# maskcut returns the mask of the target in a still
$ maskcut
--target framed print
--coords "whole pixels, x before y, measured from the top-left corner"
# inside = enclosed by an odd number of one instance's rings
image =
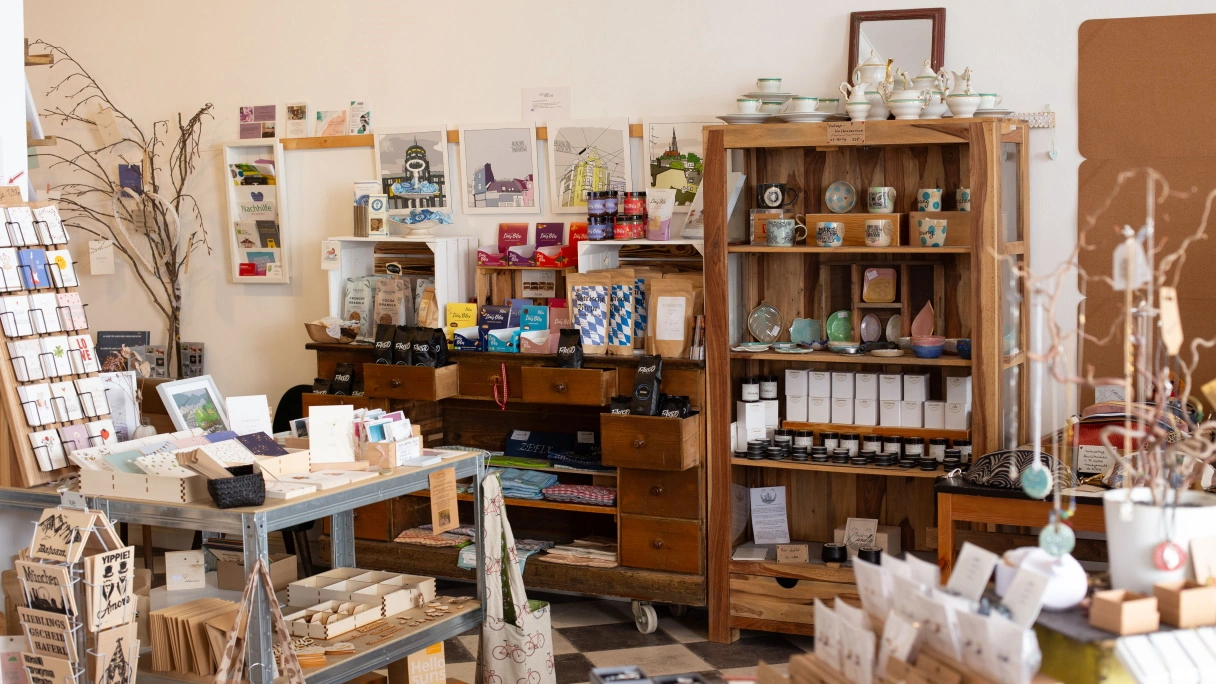
[[[465,214],[528,214],[540,212],[537,188],[538,167],[536,152],[536,131],[533,123],[510,123],[468,126],[460,128],[464,204]]]
[[[408,215],[417,210],[428,210],[450,216],[452,203],[450,191],[451,174],[448,157],[447,127],[436,126],[378,129],[374,131],[376,172],[382,187],[382,193],[388,196],[389,215]]]
[[[628,119],[556,122],[548,124],[548,147],[551,207],[554,213],[586,213],[588,193],[595,191],[612,190],[624,192],[632,189]]]
[[[159,384],[157,388],[168,414],[177,430],[201,429],[205,435],[228,430],[228,419],[224,410],[225,402],[223,397],[219,392],[210,375]]]
[[[676,211],[689,211],[695,198],[703,176],[703,149],[702,126],[720,123],[712,117],[685,116],[648,119],[643,124],[643,134],[646,158],[645,169],[647,188],[676,189]]]

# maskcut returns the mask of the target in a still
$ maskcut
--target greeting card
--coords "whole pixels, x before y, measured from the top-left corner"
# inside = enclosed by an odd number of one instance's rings
[[[76,450],[89,448],[89,442],[87,429],[83,425],[77,424],[63,426],[58,429],[59,435],[65,451],[69,456]]]
[[[83,414],[89,418],[111,413],[102,377],[92,376],[90,377],[80,378],[75,381],[76,389],[81,403]]]
[[[109,419],[103,419],[86,423],[86,427],[89,433],[90,439],[90,443],[95,446],[99,445],[99,441],[104,444],[117,444],[117,438],[115,434],[113,422]]]
[[[100,368],[92,340],[88,334],[82,334],[69,337],[67,341],[72,351],[70,355],[73,372],[83,374],[99,372]]]
[[[22,288],[22,283],[18,269],[18,259],[16,249],[9,247],[0,248],[0,290],[13,290]],[[0,229],[0,237],[4,237],[6,233]]]
[[[25,591],[29,598],[29,608],[39,611],[62,614],[68,616],[76,615],[77,609],[69,569],[65,566],[17,560],[13,564],[17,575],[23,583]]]
[[[74,563],[80,560],[97,514],[81,510],[64,508],[48,508],[43,511],[28,550],[32,558],[48,560],[59,563]]]
[[[68,244],[68,237],[56,205],[51,204],[33,209],[33,217],[41,243],[45,245]]]
[[[55,416],[51,404],[51,395],[49,385],[44,383],[18,386],[18,396],[24,410],[28,424],[33,428],[55,422]]]
[[[235,439],[204,445],[198,448],[214,458],[228,465],[250,464],[256,462],[254,455],[240,442]]]
[[[155,453],[142,455],[134,460],[135,465],[143,472],[151,475],[182,478],[196,476],[195,472],[183,466],[179,463],[175,454],[171,453]]]
[[[69,349],[67,336],[61,335],[54,335],[40,338],[45,372],[51,376],[59,376],[87,372],[74,369],[75,364],[69,360]]]
[[[18,268],[25,288],[30,290],[51,287],[46,268],[46,252],[42,249],[25,249],[18,251]]]
[[[42,351],[40,340],[36,338],[12,341],[8,343],[9,354],[17,381],[28,382],[42,379],[46,377],[40,357]]]
[[[29,295],[30,317],[36,333],[41,334],[61,332],[62,328],[57,310],[58,300],[55,293],[39,293]]]
[[[59,288],[79,286],[79,283],[70,252],[66,250],[53,250],[46,253],[48,268],[53,285]]]
[[[256,432],[246,435],[238,435],[236,440],[246,448],[253,454],[260,456],[282,456],[288,453],[283,447],[276,443],[274,439],[264,432]]]
[[[59,468],[66,467],[66,453],[55,429],[29,433],[29,438],[41,470],[45,472]]]
[[[35,245],[39,244],[38,233],[34,226],[34,218],[32,210],[27,206],[11,206],[6,209],[8,220],[6,225],[8,237],[11,238],[12,244],[18,246]]]
[[[116,551],[97,554],[85,558],[86,604],[86,626],[89,631],[94,632],[123,624],[132,621],[135,616],[136,604],[133,592],[134,562],[134,547],[125,547]]]
[[[28,297],[24,295],[14,295],[0,298],[0,324],[3,328],[4,334],[8,337],[21,337],[33,334],[33,327],[30,317],[30,303]]]
[[[74,421],[84,418],[82,406],[72,381],[62,381],[49,384],[52,397],[52,404],[59,422]]]
[[[59,310],[59,320],[64,330],[84,330],[88,328],[88,323],[83,304],[78,292],[57,293],[57,299]]]

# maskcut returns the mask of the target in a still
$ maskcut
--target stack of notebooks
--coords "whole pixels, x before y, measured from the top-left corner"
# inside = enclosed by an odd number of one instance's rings
[[[547,550],[546,553],[537,557],[541,561],[559,564],[607,568],[617,566],[617,543],[613,539],[602,537],[589,537],[578,540],[566,545],[559,545]]]
[[[202,676],[214,675],[239,607],[235,602],[212,598],[205,598],[167,607],[150,613],[149,622],[149,636],[151,643],[151,666],[154,671],[163,672],[170,671]]]

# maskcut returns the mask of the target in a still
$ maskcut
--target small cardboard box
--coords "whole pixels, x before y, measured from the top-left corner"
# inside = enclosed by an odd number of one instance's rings
[[[353,580],[344,580],[320,588],[319,593],[321,601],[331,600],[344,602],[349,601],[358,601],[356,594],[361,590],[374,585],[364,582],[360,582]]]
[[[878,375],[873,373],[862,373],[860,372],[855,374],[855,380],[854,399],[863,399],[876,400],[879,398],[878,393]]]
[[[788,369],[785,372],[785,396],[807,396],[809,387],[808,380],[808,370]]]
[[[945,420],[944,403],[939,401],[925,401],[924,406],[923,427],[929,429],[945,429]]]
[[[1216,625],[1216,586],[1203,585],[1191,580],[1165,582],[1154,585],[1153,592],[1158,604],[1161,621],[1174,627],[1186,629],[1205,626]]]
[[[970,405],[972,397],[972,380],[971,376],[952,376],[945,378],[945,386],[946,402],[955,403],[961,403]]]
[[[879,388],[879,399],[899,401],[903,400],[902,387],[902,376],[899,374],[880,374],[878,382]]]
[[[831,373],[831,396],[833,399],[840,398],[846,398],[850,399],[854,398],[855,386],[855,373],[850,371]]]
[[[903,401],[910,401],[923,402],[928,400],[929,382],[929,374],[903,374]]]
[[[801,395],[786,395],[786,421],[804,422],[808,421],[808,397]]]
[[[298,579],[297,562],[297,556],[289,554],[269,554],[269,572],[275,592],[282,591]],[[216,566],[217,578],[217,585],[218,589],[240,591],[244,589],[246,582],[245,571],[243,563],[229,560],[217,560]]]
[[[854,424],[864,426],[877,426],[878,416],[878,400],[874,399],[859,399],[854,399]]]
[[[343,607],[344,602],[334,601],[326,601],[305,609],[283,615],[293,636],[306,636],[316,639],[332,639],[337,636],[371,623],[384,617],[380,605],[353,603]],[[325,625],[320,620],[326,612],[335,613]],[[345,607],[346,612],[339,612]]]
[[[751,434],[758,430],[762,430],[766,426],[765,417],[765,408],[764,404],[758,401],[752,402],[737,401],[736,420],[739,425],[741,430]]]
[[[875,535],[876,544],[883,550],[883,554],[889,556],[897,556],[902,552],[901,533],[901,528],[897,526],[878,525]],[[846,526],[835,527],[833,534],[835,543],[843,543]]]
[[[853,418],[854,400],[850,398],[833,398],[831,401],[831,422],[838,425],[849,425],[853,424]]]
[[[970,428],[971,411],[969,405],[960,403],[948,403],[945,404],[945,429],[950,430],[966,430]]]
[[[807,395],[811,397],[830,398],[832,395],[832,373],[825,371],[812,371],[807,372],[808,391]]]
[[[923,427],[923,402],[919,401],[905,401],[900,402],[900,419],[902,427],[910,427],[919,428]]]
[[[885,427],[897,427],[901,426],[901,406],[902,402],[897,400],[879,400],[879,425]]]
[[[828,398],[811,396],[807,400],[807,421],[814,423],[832,423],[831,412],[832,399]]]
[[[780,406],[778,400],[760,400],[764,407],[764,424],[766,428],[776,428],[780,426]]]
[[[1094,593],[1088,622],[1093,627],[1124,636],[1158,631],[1160,619],[1157,598],[1125,590],[1109,590]]]

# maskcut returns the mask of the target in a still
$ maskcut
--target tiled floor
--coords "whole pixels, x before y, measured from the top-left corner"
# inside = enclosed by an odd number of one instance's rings
[[[753,676],[759,660],[774,665],[783,672],[790,656],[811,649],[811,638],[745,631],[739,640],[731,644],[718,644],[707,641],[708,618],[705,610],[689,609],[685,617],[675,618],[662,606],[656,608],[660,617],[658,630],[648,635],[640,633],[634,623],[629,602],[529,593],[529,597],[552,602],[552,637],[558,684],[586,682],[592,667],[636,665],[649,675],[699,672],[710,682],[719,682],[729,676]],[[473,683],[479,630],[473,630],[445,643],[447,677]],[[467,592],[467,588],[458,587],[448,593]]]

